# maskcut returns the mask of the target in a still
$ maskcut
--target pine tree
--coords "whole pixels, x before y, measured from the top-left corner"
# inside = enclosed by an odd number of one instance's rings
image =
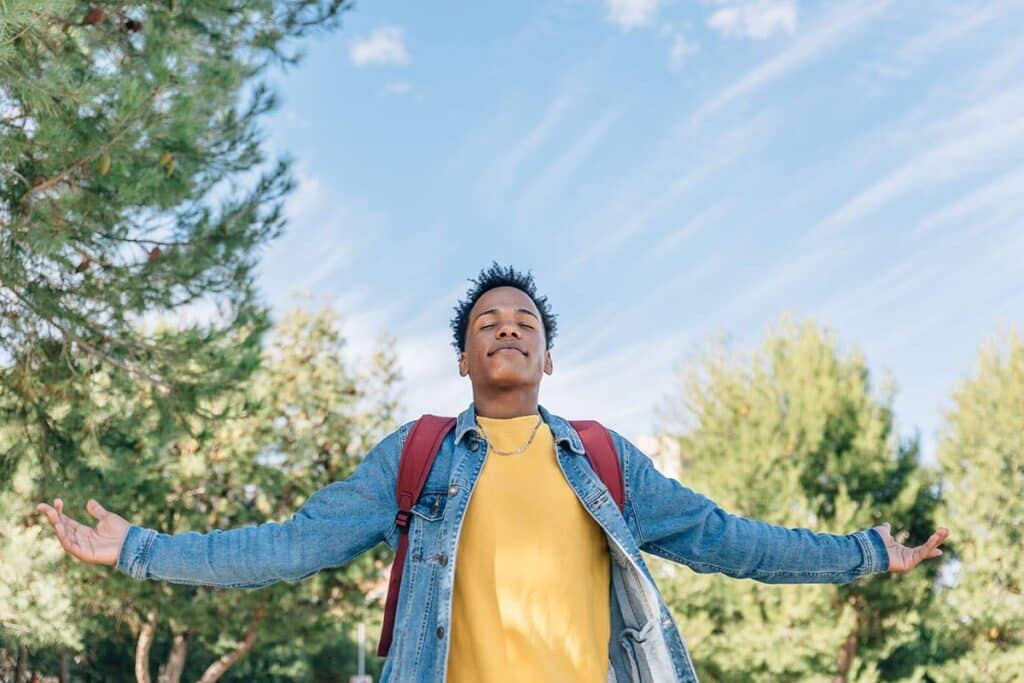
[[[270,162],[262,152],[259,120],[276,104],[272,91],[260,80],[268,67],[295,62],[294,40],[316,29],[334,25],[345,0],[210,0],[205,2],[91,3],[67,0],[6,0],[0,8],[0,392],[13,396],[0,420],[23,423],[26,437],[0,453],[0,483],[7,479],[30,441],[57,464],[77,456],[77,444],[69,438],[76,410],[64,411],[69,386],[102,366],[112,371],[112,383],[123,388],[140,381],[169,416],[191,415],[198,403],[244,377],[257,363],[260,337],[270,324],[252,283],[258,248],[282,231],[282,200],[292,186],[286,161]],[[148,331],[148,316],[199,305],[218,311],[213,322]]]
[[[1024,558],[1021,548],[1024,540],[1024,341],[1018,333],[1011,333],[1005,343],[993,342],[980,349],[978,373],[959,386],[952,409],[947,412],[938,454],[943,473],[943,493],[948,508],[952,545],[956,558],[955,585],[943,595],[942,608],[936,611],[935,621],[943,635],[936,653],[948,661],[933,673],[934,680],[950,683],[957,681],[988,681],[1002,683],[1021,680],[1024,670]]]
[[[749,358],[723,341],[712,344],[680,370],[680,390],[662,410],[664,452],[677,454],[682,483],[714,500],[727,512],[776,524],[844,535],[889,521],[898,540],[929,536],[936,499],[931,485],[937,477],[919,468],[917,440],[900,441],[894,433],[890,388],[875,396],[864,359],[856,352],[843,354],[833,336],[809,320],[797,324],[787,318]],[[690,642],[697,667],[706,681],[860,681],[893,680],[912,674],[925,657],[918,635],[920,612],[929,602],[935,567],[922,567],[911,575],[869,577],[847,584],[771,585],[691,572],[688,568],[657,561],[656,575]]]

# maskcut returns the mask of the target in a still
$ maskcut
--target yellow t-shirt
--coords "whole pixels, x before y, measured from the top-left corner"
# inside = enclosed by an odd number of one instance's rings
[[[610,560],[605,535],[578,500],[558,466],[552,433],[546,423],[542,423],[530,447],[519,455],[504,456],[489,451],[462,525],[455,570],[448,680],[454,683],[572,682],[605,683],[608,669]],[[500,450],[514,450],[525,443],[539,418],[538,414],[506,419],[477,417],[491,444]]]

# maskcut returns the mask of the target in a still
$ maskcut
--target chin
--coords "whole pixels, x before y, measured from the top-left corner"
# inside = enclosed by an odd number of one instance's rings
[[[503,372],[498,371],[489,375],[486,382],[492,386],[503,388],[519,387],[536,383],[536,378],[521,373]]]

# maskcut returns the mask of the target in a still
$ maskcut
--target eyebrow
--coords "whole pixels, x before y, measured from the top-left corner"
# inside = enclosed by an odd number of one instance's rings
[[[474,321],[475,320],[484,315],[491,314],[499,312],[499,308],[490,308],[479,313],[474,317]],[[538,317],[531,310],[524,308],[518,308],[515,312],[524,313],[536,318]]]

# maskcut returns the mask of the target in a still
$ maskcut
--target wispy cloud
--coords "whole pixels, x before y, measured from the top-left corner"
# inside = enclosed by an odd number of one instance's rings
[[[812,238],[819,239],[830,237],[856,224],[883,206],[912,191],[955,179],[985,167],[1024,143],[1024,114],[1018,114],[1014,117],[941,144],[906,162],[898,168],[860,192],[823,220],[811,233]]]
[[[296,291],[313,291],[325,280],[349,264],[360,251],[374,241],[377,230],[383,221],[382,216],[356,202],[345,202],[316,175],[301,167],[296,170],[297,189],[288,199],[285,210],[289,225],[283,236],[268,247],[267,255],[261,261],[262,279],[272,303],[280,303]],[[311,243],[320,245],[314,257],[310,258],[308,247]],[[327,287],[326,291],[335,291],[334,287]]]
[[[778,33],[793,33],[797,27],[798,10],[795,0],[746,0],[738,2],[732,2],[714,11],[708,19],[708,26],[725,36],[764,39]]]
[[[563,191],[572,174],[591,154],[606,136],[613,125],[622,113],[620,108],[614,108],[603,113],[587,127],[571,145],[551,161],[523,193],[520,200],[517,213],[521,219],[539,210]]]
[[[934,231],[940,226],[956,223],[962,223],[981,212],[988,211],[1001,206],[1005,206],[1011,202],[1024,203],[1024,167],[1019,167],[997,177],[991,182],[980,187],[951,203],[947,204],[932,212],[918,222],[910,235],[916,239]]]
[[[677,248],[709,225],[719,220],[724,212],[727,205],[723,202],[709,206],[691,217],[680,226],[664,236],[651,251],[652,254],[663,256],[676,250]]]
[[[653,21],[660,4],[660,0],[605,0],[606,16],[609,21],[624,28],[630,28],[648,25]]]
[[[349,48],[349,55],[352,62],[358,66],[396,64],[401,65],[409,64],[410,58],[404,41],[402,28],[395,26],[388,26],[375,29],[369,36],[353,40]]]
[[[537,122],[521,135],[510,149],[497,157],[480,179],[481,192],[493,200],[506,191],[516,178],[520,168],[523,164],[546,145],[563,121],[566,115],[579,99],[580,93],[578,88],[570,86],[550,101]]]
[[[680,70],[689,57],[698,52],[699,48],[697,44],[689,39],[681,28],[668,24],[664,24],[661,29],[662,35],[668,38],[669,42],[668,59],[670,68],[674,71]]]
[[[798,38],[793,44],[753,69],[740,79],[717,94],[700,107],[690,116],[686,126],[691,130],[699,126],[707,119],[726,106],[801,67],[827,50],[834,48],[844,40],[858,31],[871,19],[885,8],[885,2],[856,2],[845,4]]]
[[[724,133],[713,143],[693,155],[685,170],[677,174],[667,187],[652,197],[648,189],[640,199],[639,205],[633,204],[625,216],[613,212],[612,223],[599,230],[595,230],[594,226],[588,226],[588,232],[603,234],[601,239],[590,239],[563,267],[566,274],[576,273],[593,258],[612,251],[646,228],[685,196],[734,163],[749,151],[766,124],[767,116],[763,115]]]
[[[940,18],[932,24],[928,30],[915,36],[904,44],[896,55],[897,61],[903,64],[916,64],[993,21],[1014,7],[1020,8],[1019,2],[985,0],[979,3],[956,3],[949,5],[936,4],[933,8]]]
[[[652,410],[672,387],[672,367],[686,352],[691,341],[692,329],[673,329],[657,336],[617,347],[615,351],[594,357],[564,362],[553,351],[554,373],[542,381],[541,404],[556,407],[557,412],[570,419],[584,417],[598,420],[630,438],[638,438],[650,431]]]
[[[384,91],[387,94],[399,96],[407,94],[413,90],[413,86],[409,83],[404,81],[397,81],[395,82],[390,82],[385,84]]]

